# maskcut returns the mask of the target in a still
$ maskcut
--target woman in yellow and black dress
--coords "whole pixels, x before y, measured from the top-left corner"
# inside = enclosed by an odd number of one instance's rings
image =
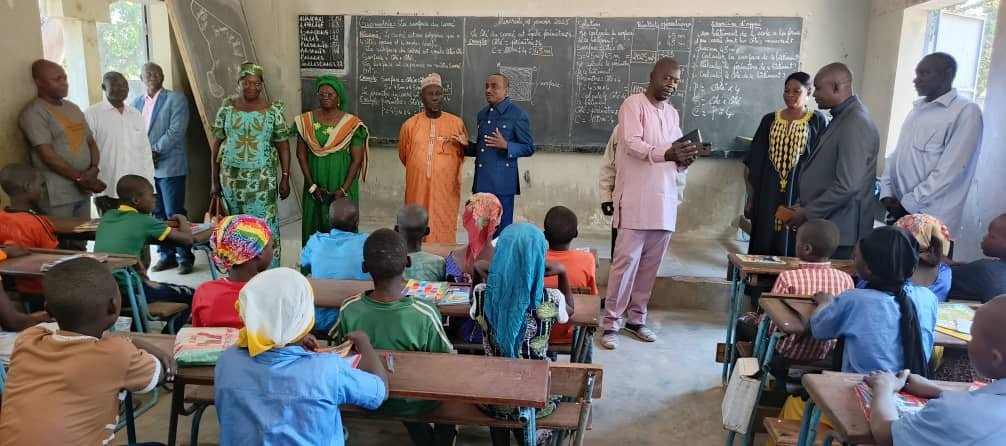
[[[748,254],[795,256],[795,234],[783,225],[775,216],[778,206],[793,206],[798,196],[797,191],[799,164],[810,156],[819,137],[827,127],[827,120],[822,113],[807,107],[813,89],[810,76],[803,72],[796,72],[786,78],[783,96],[785,107],[764,116],[753,139],[750,150],[746,157],[748,197],[745,207],[745,214],[752,224]]]

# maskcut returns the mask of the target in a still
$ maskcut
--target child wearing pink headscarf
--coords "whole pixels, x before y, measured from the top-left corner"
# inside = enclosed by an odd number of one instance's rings
[[[492,237],[501,221],[502,205],[497,197],[489,193],[476,193],[471,196],[464,208],[463,225],[468,235],[468,244],[451,252],[445,260],[446,264],[445,269],[448,280],[461,283],[471,283],[472,267],[477,260],[491,261],[493,254]]]

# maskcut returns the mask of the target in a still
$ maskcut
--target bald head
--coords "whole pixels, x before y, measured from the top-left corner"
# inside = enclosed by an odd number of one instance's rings
[[[972,364],[979,373],[988,378],[998,379],[1006,378],[1006,331],[1001,328],[1006,325],[1006,295],[1000,295],[983,305],[976,311],[971,331],[972,339],[968,346],[968,351]]]
[[[105,92],[106,98],[109,102],[117,107],[121,107],[124,101],[128,97],[129,91],[129,84],[125,77],[120,73],[115,71],[111,71],[104,74],[102,82],[102,90]]]
[[[826,65],[819,70],[814,79],[814,97],[820,108],[829,109],[836,107],[844,102],[854,94],[853,89],[853,74],[845,64],[836,62]]]
[[[68,83],[66,73],[60,65],[45,59],[39,59],[32,63],[31,68],[31,72],[37,88],[37,93],[39,97],[54,102],[59,102],[68,95]]]
[[[667,101],[676,91],[681,79],[681,69],[680,65],[674,58],[668,57],[663,57],[658,60],[651,71],[649,83],[645,94],[652,100],[659,102]]]
[[[331,203],[329,212],[332,228],[347,232],[358,232],[359,216],[359,212],[357,204],[353,201],[347,198],[340,198],[335,200]]]

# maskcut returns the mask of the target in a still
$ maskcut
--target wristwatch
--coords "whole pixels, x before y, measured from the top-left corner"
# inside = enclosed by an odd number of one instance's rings
[[[318,186],[316,184],[312,184],[309,188],[308,191],[309,193],[313,193],[317,190]]]

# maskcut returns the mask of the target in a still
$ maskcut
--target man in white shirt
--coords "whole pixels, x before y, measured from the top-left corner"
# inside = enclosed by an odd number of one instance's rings
[[[133,174],[147,178],[153,185],[154,166],[144,118],[138,110],[124,103],[129,93],[129,85],[124,76],[118,72],[110,71],[103,76],[102,88],[107,99],[86,109],[85,116],[100,150],[99,178],[109,186],[94,200],[101,213],[118,205],[112,200],[117,198],[115,185],[122,176]]]
[[[922,213],[932,215],[947,225],[953,237],[959,235],[962,228],[962,211],[975,171],[983,129],[982,114],[978,105],[959,94],[952,86],[956,71],[956,62],[949,54],[934,53],[924,57],[916,67],[915,88],[922,98],[916,101],[902,128],[895,151],[887,158],[883,175],[880,180],[881,201],[888,210],[890,220],[912,213]]]

